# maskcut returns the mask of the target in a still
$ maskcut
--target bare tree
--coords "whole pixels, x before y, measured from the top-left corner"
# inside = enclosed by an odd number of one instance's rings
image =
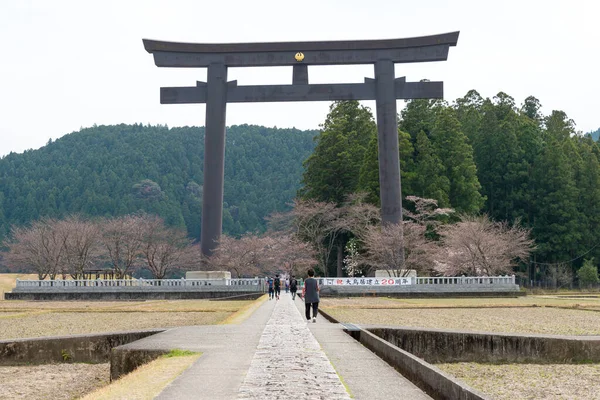
[[[478,276],[483,275],[488,276],[506,274],[511,273],[518,260],[526,261],[529,255],[534,248],[534,241],[529,238],[530,230],[520,227],[518,220],[510,227],[507,222],[495,222],[490,220],[487,215],[475,216],[462,215],[459,223],[443,226],[440,230],[442,241],[442,246],[436,257],[435,269],[440,273],[447,276],[468,275]]]
[[[144,229],[144,218],[140,216],[135,216],[129,215],[110,219],[103,221],[101,225],[101,240],[114,271],[117,279],[121,279],[135,268],[141,264],[142,248],[142,241]]]
[[[217,246],[212,255],[208,260],[209,265],[214,268],[224,269],[233,272],[236,277],[249,276],[256,276],[264,272],[270,265],[274,265],[273,254],[270,248],[274,245],[271,237],[260,237],[254,234],[247,234],[238,239],[226,235],[222,235]]]
[[[50,277],[50,279],[55,279],[60,270],[61,266],[65,260],[65,249],[64,236],[58,231],[57,226],[58,222],[55,219],[45,218],[35,222],[29,227],[13,227],[9,236],[9,240],[4,243],[8,250],[4,258],[5,263],[14,268],[21,268],[25,270],[32,269],[37,273],[40,280]]]
[[[569,287],[573,284],[574,278],[574,273],[572,268],[568,263],[564,263],[557,264],[551,265],[547,267],[547,275],[549,279],[552,283],[555,288]]]
[[[97,261],[101,254],[100,233],[100,229],[99,225],[91,221],[83,219],[78,216],[69,216],[65,220],[57,221],[57,229],[63,239],[65,248],[64,255],[64,261],[61,268],[61,272],[65,279],[68,272],[74,280],[79,276],[83,276],[87,267],[93,266]]]
[[[389,224],[382,226],[372,226],[368,228],[364,240],[365,254],[360,258],[363,263],[369,266],[387,270],[390,276],[402,276],[407,274],[409,270],[425,271],[431,265],[432,261],[431,257],[434,246],[425,236],[426,227],[410,221],[405,221],[401,224]]]
[[[146,262],[146,266],[156,279],[164,279],[168,272],[176,268],[186,270],[196,267],[200,267],[200,262],[201,259],[198,247],[192,245],[192,241],[187,237],[186,232],[179,229],[175,229],[166,227],[163,220],[156,216],[144,216],[141,248],[141,252]]]

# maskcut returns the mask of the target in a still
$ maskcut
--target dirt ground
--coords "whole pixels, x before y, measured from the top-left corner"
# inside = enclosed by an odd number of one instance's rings
[[[110,366],[107,362],[102,364],[53,364],[33,366],[0,367],[0,399],[53,400],[67,400],[76,399],[98,388],[108,384],[110,376]]]
[[[495,400],[512,400],[516,399],[539,400],[572,400],[577,399],[600,400],[600,364],[559,365],[555,364],[510,364],[496,365],[469,363],[456,363],[454,364],[438,364],[437,367],[461,380],[476,389],[488,395]]]

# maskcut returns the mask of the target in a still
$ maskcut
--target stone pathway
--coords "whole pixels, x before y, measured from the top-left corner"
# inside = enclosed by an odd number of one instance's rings
[[[280,300],[270,300],[276,303],[270,318],[261,336],[259,343],[244,381],[239,390],[238,399],[248,400],[253,399],[267,400],[272,399],[287,399],[295,397],[305,399],[332,400],[351,399],[328,358],[307,326],[306,320],[300,313],[289,295],[282,295]]]

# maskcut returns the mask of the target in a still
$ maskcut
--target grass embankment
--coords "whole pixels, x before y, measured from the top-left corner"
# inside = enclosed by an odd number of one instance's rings
[[[168,354],[138,368],[129,374],[116,381],[85,396],[81,400],[115,400],[119,399],[136,400],[152,399],[161,392],[164,388],[197,360],[202,354],[188,351],[178,350],[173,350]]]

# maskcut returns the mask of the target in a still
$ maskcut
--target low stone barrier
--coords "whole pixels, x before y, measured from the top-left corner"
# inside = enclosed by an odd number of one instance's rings
[[[427,285],[418,285],[416,286],[382,287],[366,286],[321,286],[320,296],[324,297],[376,297],[411,298],[430,298],[441,297],[445,298],[468,297],[512,297],[525,296],[527,293],[520,291],[519,286],[500,287],[502,286],[486,287],[463,285],[444,286],[440,285],[431,286]]]
[[[463,362],[514,363],[562,363],[585,362],[600,362],[600,336],[566,336],[461,332],[441,330],[397,328],[364,327],[365,329],[392,344],[431,363]]]
[[[434,399],[439,400],[491,400],[482,393],[470,387],[422,359],[386,341],[367,330],[353,324],[343,324],[346,332],[382,359]],[[319,310],[323,317],[334,323],[340,323],[326,312]]]
[[[110,377],[111,381],[116,380],[125,375],[133,371],[142,365],[154,360],[163,355],[169,353],[169,350],[161,349],[128,349],[119,347],[112,350],[110,356]]]
[[[108,288],[102,291],[72,290],[59,290],[15,291],[4,294],[5,300],[33,300],[56,301],[83,300],[166,300],[193,299],[230,300],[254,300],[263,295],[265,293],[259,292],[239,291],[234,289],[230,290],[198,291],[174,291],[166,290],[162,291],[158,290],[147,291],[137,290],[124,290],[120,289],[114,290]]]
[[[490,400],[489,397],[463,383],[432,365],[410,353],[399,348],[365,330],[362,330],[358,335],[352,334],[363,345],[372,351],[402,374],[406,378],[422,389],[434,399],[447,400]]]
[[[164,331],[166,329],[150,329],[140,331],[77,335],[54,337],[48,337],[8,340],[0,340],[0,365],[42,364],[68,362],[102,363],[111,360],[111,350],[115,347],[130,343]]]

